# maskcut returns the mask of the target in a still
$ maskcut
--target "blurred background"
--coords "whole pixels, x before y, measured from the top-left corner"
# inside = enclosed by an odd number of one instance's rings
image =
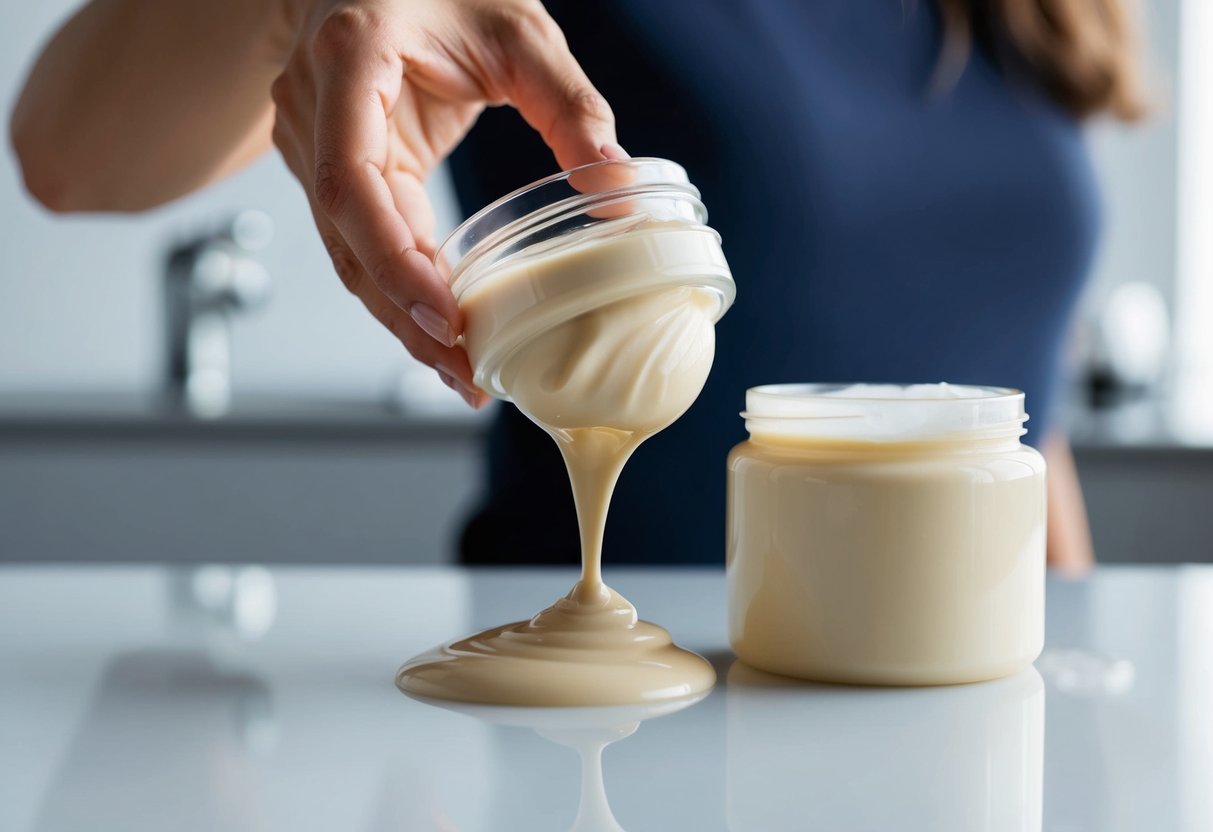
[[[275,154],[216,187],[140,217],[50,216],[26,195],[7,144],[0,177],[5,276],[0,282],[0,561],[166,561],[432,563],[453,560],[455,537],[481,477],[479,437],[486,424],[370,319],[333,275],[298,186]],[[1204,0],[1151,0],[1143,9],[1155,113],[1140,126],[1095,125],[1090,134],[1106,197],[1104,245],[1071,338],[1067,417],[1090,512],[1097,557],[1104,562],[1213,561],[1213,239],[1207,228],[1213,202],[1213,8]],[[7,116],[30,61],[59,20],[76,5],[72,0],[4,1],[0,43],[0,100]],[[443,234],[459,221],[449,183],[441,173],[429,184]]]

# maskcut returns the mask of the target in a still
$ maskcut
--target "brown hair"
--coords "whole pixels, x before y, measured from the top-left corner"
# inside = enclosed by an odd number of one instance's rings
[[[1105,113],[1127,121],[1138,118],[1145,112],[1140,85],[1137,48],[1131,17],[1122,0],[938,0],[944,24],[945,40],[937,78],[956,77],[965,65],[973,41],[990,48],[1007,70],[1023,72],[1055,102],[1079,119]]]

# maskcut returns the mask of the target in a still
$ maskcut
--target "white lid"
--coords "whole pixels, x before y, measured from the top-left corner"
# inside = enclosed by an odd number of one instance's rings
[[[1028,417],[1024,410],[1024,393],[1010,388],[940,384],[789,384],[756,386],[746,392],[746,409],[742,414],[749,432],[793,438],[821,438],[868,441],[917,441],[963,437],[978,438],[1012,433],[1017,436],[1026,432],[1022,426]]]

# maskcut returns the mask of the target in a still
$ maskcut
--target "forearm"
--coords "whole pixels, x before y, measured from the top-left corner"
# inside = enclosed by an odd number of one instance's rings
[[[164,203],[234,171],[269,148],[273,116],[269,90],[290,49],[291,31],[287,0],[94,0],[73,16],[45,47],[29,76],[11,118],[12,141],[30,192],[50,208],[63,211],[136,211]]]
[[[1048,464],[1048,492],[1047,557],[1050,566],[1063,572],[1079,574],[1090,568],[1095,561],[1085,505],[1078,474],[1068,440],[1064,434],[1056,432],[1046,437],[1040,449]]]

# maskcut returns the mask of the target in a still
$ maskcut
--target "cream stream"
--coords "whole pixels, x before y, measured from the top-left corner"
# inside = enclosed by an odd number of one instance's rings
[[[407,693],[458,701],[531,706],[617,705],[673,699],[710,690],[716,675],[705,659],[675,646],[666,630],[637,618],[636,608],[602,581],[601,552],[604,527],[613,488],[628,458],[643,441],[676,420],[699,395],[714,358],[714,320],[720,302],[709,290],[686,287],[658,289],[609,303],[543,329],[514,352],[501,368],[501,385],[523,412],[555,438],[567,466],[579,520],[582,554],[581,578],[567,595],[529,620],[494,628],[419,656],[400,668],[396,683]],[[492,286],[462,303],[472,329],[481,306],[516,303],[518,293],[533,292],[537,276],[608,270],[611,261],[634,265],[644,235],[635,235],[527,262],[492,281]],[[677,236],[664,231],[663,252],[678,251]],[[700,246],[697,238],[688,237],[688,248]]]

